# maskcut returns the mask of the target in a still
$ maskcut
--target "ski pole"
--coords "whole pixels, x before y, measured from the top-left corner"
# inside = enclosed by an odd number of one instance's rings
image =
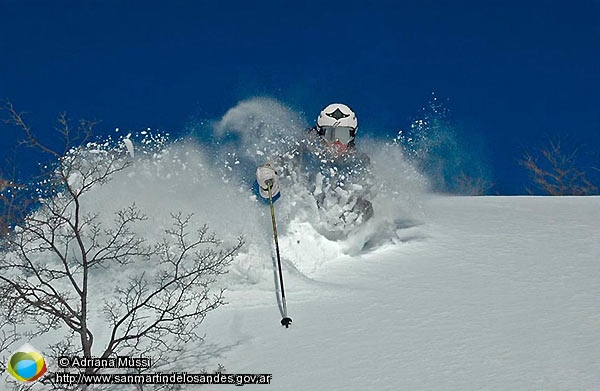
[[[272,180],[267,180],[266,182],[268,190],[273,230],[278,267],[280,286],[282,299],[283,309],[283,317],[281,321],[282,326],[289,328],[289,326],[292,322],[292,320],[287,314],[287,308],[285,294],[283,277],[282,270],[278,240],[275,216],[274,211],[274,206],[272,196],[272,191],[271,187],[272,183]]]

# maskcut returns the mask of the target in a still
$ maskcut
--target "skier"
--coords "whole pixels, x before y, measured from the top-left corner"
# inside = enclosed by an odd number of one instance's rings
[[[373,209],[370,200],[370,185],[371,175],[369,157],[356,150],[355,139],[358,123],[355,113],[345,104],[335,103],[327,106],[320,112],[315,126],[309,129],[297,148],[278,159],[277,163],[267,163],[260,166],[256,172],[258,192],[262,198],[268,200],[269,195],[267,183],[271,183],[271,193],[274,201],[280,197],[280,174],[295,170],[308,177],[307,183],[311,184],[310,189],[320,209],[335,204],[340,207],[332,213],[325,213],[331,225],[346,225],[365,221],[372,217]]]

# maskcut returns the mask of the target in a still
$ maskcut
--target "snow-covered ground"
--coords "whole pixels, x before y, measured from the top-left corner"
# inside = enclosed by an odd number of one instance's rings
[[[222,363],[230,373],[273,373],[272,388],[283,390],[598,390],[600,386],[600,198],[492,197],[435,197],[425,200],[422,224],[400,229],[398,242],[359,256],[331,258],[310,273],[299,275],[284,270],[289,313],[294,322],[288,330],[279,325],[280,315],[273,292],[274,282],[232,291],[228,295],[230,305],[213,314],[206,320],[207,340],[219,347],[214,361]],[[304,250],[308,259],[316,256],[314,247],[306,246]],[[281,246],[284,257],[288,248]]]

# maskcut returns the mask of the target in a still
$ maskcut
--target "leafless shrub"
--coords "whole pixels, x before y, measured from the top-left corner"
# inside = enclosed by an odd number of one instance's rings
[[[153,365],[163,365],[187,343],[200,339],[198,326],[209,312],[224,304],[223,289],[213,289],[216,278],[225,273],[229,264],[243,245],[242,238],[228,248],[204,226],[196,230],[192,228],[192,215],[172,214],[173,227],[165,231],[163,239],[151,243],[136,230],[148,217],[133,204],[116,212],[113,221],[108,223],[86,200],[85,193],[108,182],[114,174],[126,169],[132,163],[125,155],[111,150],[97,151],[92,155],[83,146],[89,140],[94,124],[82,121],[74,134],[64,114],[59,117],[59,131],[68,146],[62,154],[40,143],[18,112],[9,104],[6,109],[10,116],[10,122],[23,130],[26,136],[25,143],[53,156],[57,162],[43,174],[36,209],[26,215],[18,226],[5,235],[5,244],[0,251],[0,305],[2,312],[0,319],[0,361],[5,363],[11,347],[16,340],[44,335],[59,329],[66,336],[48,347],[51,360],[70,355],[106,358],[118,355],[129,355],[151,357]],[[54,383],[49,375],[41,381],[51,388],[68,389],[65,385]],[[17,331],[26,321],[35,325],[27,334]],[[85,374],[96,374],[103,369],[85,368]],[[105,287],[102,299],[98,296],[99,286]],[[104,336],[100,346],[94,339],[99,335]],[[105,289],[111,283],[113,289]]]
[[[547,146],[538,150],[536,154],[525,153],[520,163],[529,173],[531,179],[536,188],[542,191],[546,194],[555,196],[576,195],[585,195],[598,194],[598,187],[591,182],[586,176],[586,173],[577,164],[576,157],[579,150],[566,151],[562,146],[560,140],[550,140]],[[527,190],[530,194],[534,193],[533,189],[527,188]]]
[[[486,194],[493,188],[494,184],[486,179],[478,177],[474,177],[468,176],[465,172],[461,172],[461,173],[456,179],[457,184],[456,188],[457,188],[456,192],[461,195],[478,196],[482,196]]]

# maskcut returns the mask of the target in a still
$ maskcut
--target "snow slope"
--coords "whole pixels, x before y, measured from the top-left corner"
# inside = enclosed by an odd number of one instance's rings
[[[274,284],[229,292],[230,304],[206,320],[207,340],[222,347],[214,360],[223,364],[229,373],[273,373],[272,388],[280,390],[484,390],[598,390],[600,386],[600,198],[489,197],[473,198],[440,197],[427,199],[424,205],[423,224],[398,230],[398,242],[360,256],[329,259],[311,274],[299,276],[284,270],[289,313],[295,321],[288,330],[279,325],[280,315],[272,292]],[[304,249],[309,259],[314,250],[309,247]]]
[[[255,198],[250,189],[256,165],[266,161],[275,141],[287,136],[289,146],[305,124],[291,111],[274,101],[252,100],[236,106],[215,125],[215,138],[206,143],[184,140],[171,144],[159,136],[146,134],[127,136],[126,150],[133,166],[115,175],[112,181],[85,194],[83,212],[99,213],[101,223],[110,224],[115,211],[135,203],[150,219],[135,229],[151,242],[159,240],[171,223],[171,212],[194,213],[194,229],[206,223],[228,244],[241,234],[247,243],[220,284],[227,287],[228,305],[211,312],[198,330],[206,335],[204,342],[192,345],[168,367],[155,370],[193,373],[223,365],[227,373],[273,373],[272,390],[600,390],[600,197],[571,198],[517,197],[444,197],[427,195],[427,180],[405,160],[400,148],[380,140],[361,140],[359,147],[371,157],[378,186],[373,203],[376,216],[345,240],[331,241],[314,229],[316,205],[303,193],[284,188],[276,207],[289,314],[295,320],[289,329],[281,328],[272,250],[273,244],[269,207]],[[94,354],[101,352],[107,339],[102,300],[111,295],[117,280],[111,271],[100,270],[90,284],[90,323],[95,333]],[[29,342],[43,353],[45,344],[65,338],[62,330]],[[153,264],[144,264],[131,272],[153,271]]]

